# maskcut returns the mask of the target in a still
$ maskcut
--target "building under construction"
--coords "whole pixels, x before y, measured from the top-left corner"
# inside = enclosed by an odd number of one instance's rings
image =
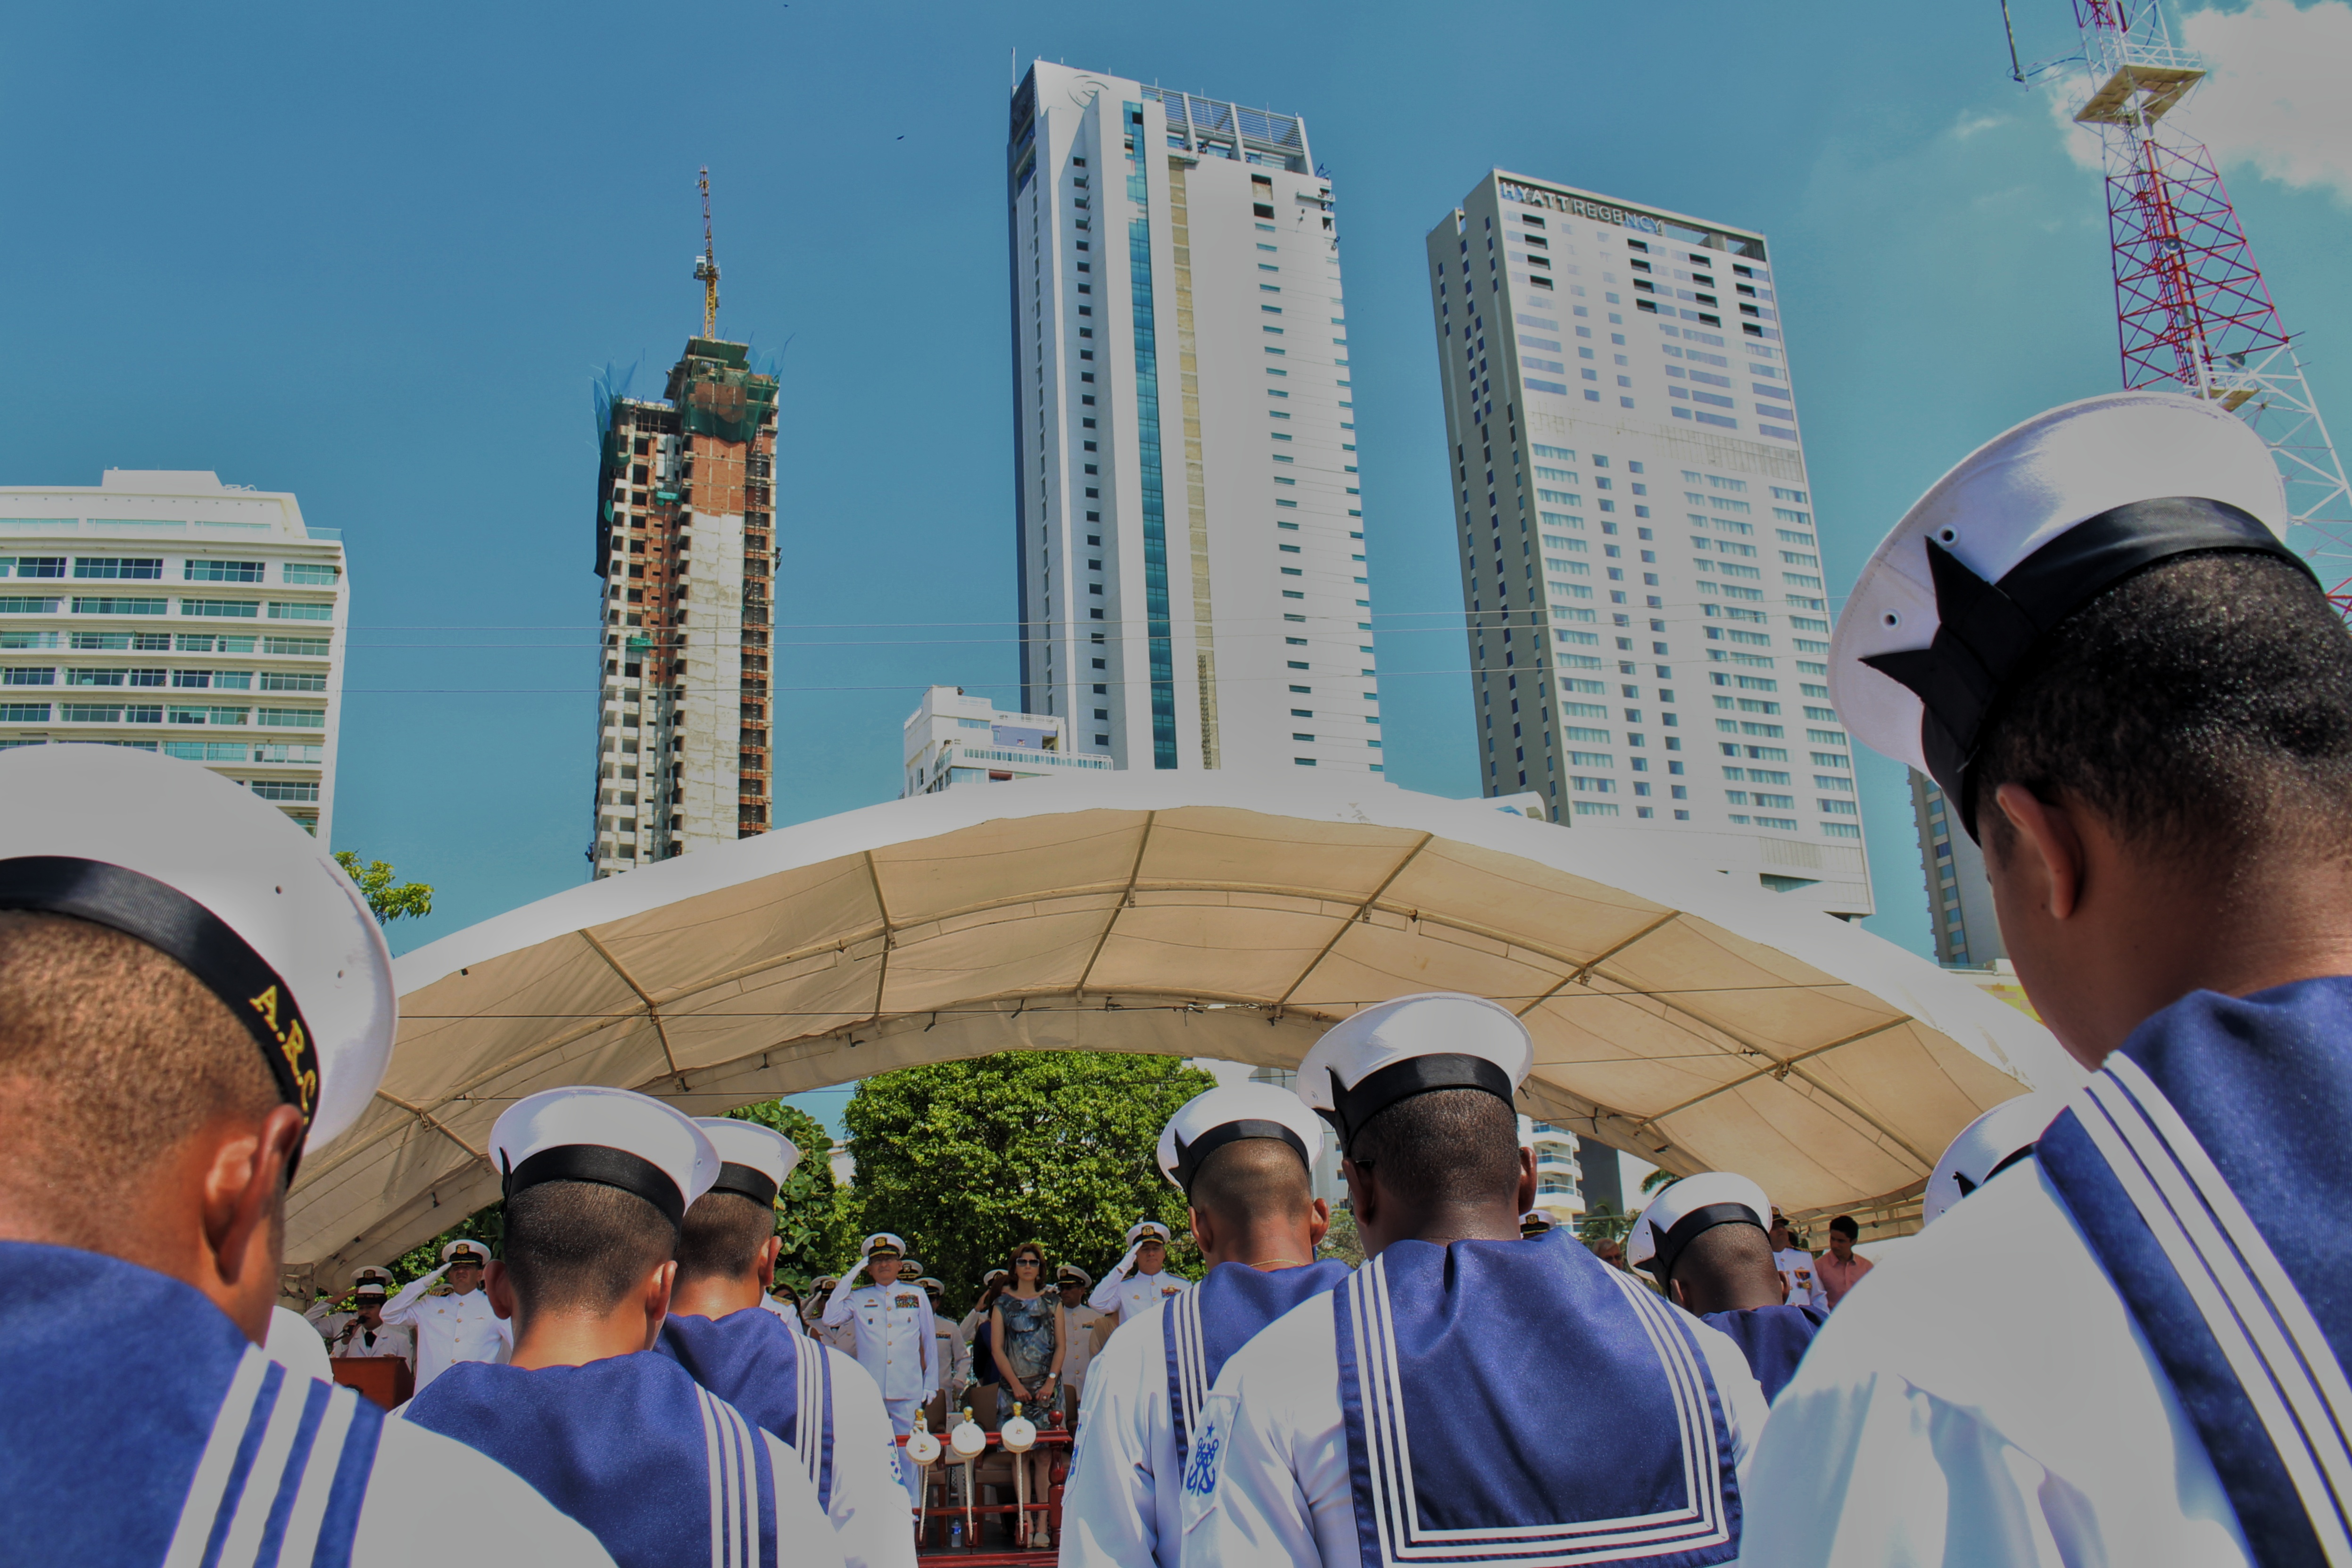
[[[747,346],[705,335],[689,340],[659,402],[616,396],[600,399],[601,461],[598,483],[596,573],[604,581],[604,630],[593,872],[597,879],[711,844],[763,833],[770,823],[769,651],[773,552],[772,474],[778,379],[753,372]]]

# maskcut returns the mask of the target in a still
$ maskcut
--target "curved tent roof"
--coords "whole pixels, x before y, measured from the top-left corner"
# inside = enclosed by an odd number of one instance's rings
[[[352,1132],[307,1160],[289,1203],[287,1257],[293,1279],[396,1255],[497,1197],[499,1183],[483,1151],[501,1107],[542,1087],[587,1082],[636,1087],[699,1115],[905,1066],[1020,1047],[1159,1051],[1292,1068],[1325,1026],[1361,1006],[1407,992],[1457,988],[1502,1000],[1526,1018],[1537,1047],[1522,1109],[1677,1171],[1738,1169],[1793,1214],[1893,1204],[1916,1193],[1948,1140],[1981,1110],[2032,1086],[2073,1082],[2078,1072],[2040,1025],[1968,984],[1844,922],[1676,860],[1671,836],[1549,824],[1368,781],[1297,783],[1214,773],[1129,773],[960,790],[875,806],[702,851],[560,893],[446,937],[395,961],[404,1017],[378,1100]]]

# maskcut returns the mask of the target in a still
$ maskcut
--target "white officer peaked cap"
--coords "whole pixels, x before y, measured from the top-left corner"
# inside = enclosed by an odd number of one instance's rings
[[[649,1202],[677,1226],[693,1203],[709,1190],[719,1174],[721,1160],[710,1138],[695,1121],[662,1101],[631,1090],[605,1086],[576,1086],[540,1091],[522,1099],[501,1114],[493,1128],[488,1154],[504,1179],[504,1195],[508,1200],[535,1185],[552,1181],[583,1181],[620,1188]]]
[[[52,743],[0,752],[0,796],[9,807],[0,824],[0,908],[70,915],[122,931],[174,958],[231,1010],[262,1050],[282,1098],[304,1114],[304,1152],[324,1146],[349,1128],[372,1100],[387,1064],[398,1016],[387,946],[363,899],[324,847],[274,806],[208,767],[123,747]]]
[[[1164,1243],[1171,1239],[1171,1232],[1168,1226],[1157,1221],[1144,1220],[1129,1227],[1123,1239],[1126,1245],[1133,1247],[1147,1239],[1157,1239]]]
[[[915,1279],[916,1286],[928,1291],[936,1290],[944,1293],[944,1285],[942,1281],[933,1277],[926,1275]]]
[[[720,1172],[710,1191],[745,1195],[761,1207],[771,1206],[782,1186],[801,1161],[802,1152],[791,1140],[766,1125],[736,1118],[695,1118],[695,1122],[710,1141],[721,1159]]]
[[[1509,1103],[1532,1068],[1533,1044],[1526,1026],[1507,1009],[1486,998],[1465,994],[1440,992],[1405,995],[1362,1009],[1325,1032],[1301,1060],[1297,1076],[1297,1096],[1334,1126],[1343,1152],[1350,1149],[1355,1134],[1381,1110],[1423,1091],[1464,1088],[1483,1089]]]
[[[2180,395],[2145,391],[2106,395],[2049,410],[2001,434],[1964,458],[1912,506],[1864,566],[1837,623],[1832,644],[1831,690],[1843,721],[1862,742],[1934,778],[1962,810],[1963,826],[1975,836],[1967,781],[1988,715],[2012,682],[2030,668],[2041,637],[2133,572],[2175,554],[2217,551],[2265,552],[2303,565],[2283,541],[2288,515],[2280,475],[2262,437],[2215,403]]]
[[[1521,1215],[1519,1223],[1523,1237],[1544,1232],[1556,1227],[1557,1223],[1550,1215],[1541,1210],[1530,1210]]]
[[[1645,1270],[1662,1282],[1670,1279],[1675,1262],[1691,1241],[1706,1230],[1727,1223],[1751,1224],[1760,1231],[1769,1229],[1772,1208],[1762,1189],[1748,1177],[1718,1171],[1687,1176],[1671,1184],[1645,1208],[1625,1242],[1626,1265]]]
[[[1081,1267],[1074,1264],[1065,1264],[1057,1267],[1056,1273],[1057,1282],[1064,1278],[1075,1278],[1083,1286],[1091,1286],[1094,1282],[1094,1277]]]
[[[362,1266],[352,1270],[350,1277],[354,1284],[362,1284],[372,1281],[388,1284],[393,1282],[394,1278],[388,1268],[379,1266]]]
[[[878,1250],[886,1249],[896,1252],[902,1262],[908,1250],[907,1245],[901,1237],[892,1233],[875,1233],[865,1237],[861,1247],[861,1258],[869,1258]]]
[[[1188,1194],[1202,1163],[1216,1150],[1244,1139],[1274,1139],[1288,1144],[1310,1171],[1322,1148],[1324,1130],[1319,1119],[1293,1093],[1262,1082],[1215,1087],[1185,1102],[1167,1122],[1158,1142],[1157,1163],[1171,1183]]]
[[[1923,1226],[1933,1221],[2008,1166],[2025,1158],[2067,1101],[2063,1094],[2042,1091],[2011,1098],[1974,1119],[1949,1144],[1932,1171],[1923,1194]]]
[[[355,1298],[372,1300],[382,1300],[388,1293],[385,1286],[382,1283],[372,1280],[358,1286],[354,1293]]]
[[[484,1265],[490,1260],[490,1249],[485,1243],[472,1239],[459,1239],[445,1245],[439,1256],[444,1264],[450,1264],[467,1258]]]

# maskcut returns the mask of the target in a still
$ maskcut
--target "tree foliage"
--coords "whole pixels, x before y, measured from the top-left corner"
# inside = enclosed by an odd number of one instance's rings
[[[1363,1252],[1358,1226],[1350,1207],[1340,1206],[1331,1209],[1328,1230],[1318,1248],[1318,1259],[1337,1258],[1353,1268],[1360,1267],[1363,1261]]]
[[[1198,1270],[1181,1195],[1160,1174],[1153,1158],[1160,1129],[1178,1106],[1214,1084],[1213,1076],[1173,1057],[1111,1053],[1030,1051],[906,1068],[866,1079],[845,1111],[856,1173],[848,1203],[861,1230],[900,1234],[948,1290],[948,1304],[961,1312],[977,1294],[980,1278],[1024,1239],[1041,1242],[1052,1264],[1073,1261],[1099,1279],[1124,1251],[1123,1233],[1140,1217],[1161,1220],[1178,1238],[1170,1264],[1181,1271]]]
[[[400,919],[423,917],[431,913],[434,888],[419,882],[395,882],[397,873],[391,862],[377,860],[362,865],[355,852],[337,849],[332,856],[358,887],[380,925]]]
[[[783,1239],[776,1274],[805,1295],[814,1279],[840,1271],[840,1259],[854,1256],[857,1238],[852,1215],[845,1213],[831,1169],[832,1137],[813,1116],[779,1100],[739,1107],[728,1115],[762,1124],[782,1134],[799,1148],[802,1157],[775,1199],[779,1236]]]

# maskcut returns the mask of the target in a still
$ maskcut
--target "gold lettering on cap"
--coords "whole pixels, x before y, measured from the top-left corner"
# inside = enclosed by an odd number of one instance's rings
[[[249,1005],[261,1015],[274,1035],[282,1042],[285,1037],[278,1020],[278,987],[272,985],[260,994],[251,999]]]

